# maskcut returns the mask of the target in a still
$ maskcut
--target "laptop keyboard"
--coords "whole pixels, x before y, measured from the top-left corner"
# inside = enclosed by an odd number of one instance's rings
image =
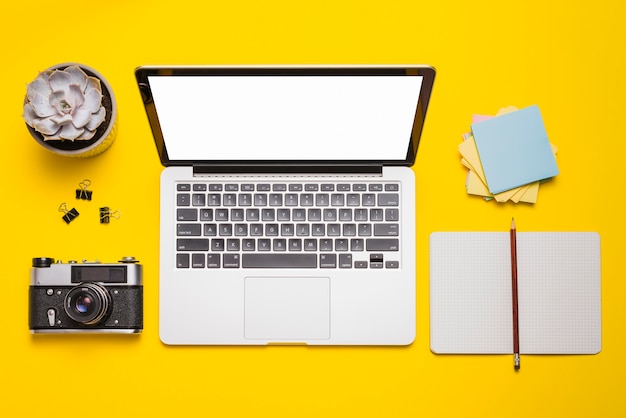
[[[399,251],[400,233],[400,183],[343,182],[240,183],[193,182],[176,184],[176,249],[176,264],[179,269],[242,268],[337,268],[341,269],[378,268],[396,269],[400,267]]]

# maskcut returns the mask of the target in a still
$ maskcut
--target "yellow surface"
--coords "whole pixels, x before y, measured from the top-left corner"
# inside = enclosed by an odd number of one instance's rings
[[[3,241],[0,304],[0,413],[4,416],[205,416],[282,416],[619,417],[626,415],[623,378],[626,371],[626,284],[623,260],[626,229],[622,194],[626,151],[623,122],[626,68],[624,63],[625,7],[619,0],[586,2],[548,1],[336,1],[148,1],[60,2],[31,0],[4,4],[0,25],[2,50],[0,114],[3,128],[0,173],[4,195],[0,218]],[[411,346],[391,348],[225,347],[171,348],[158,340],[158,180],[161,169],[132,72],[137,65],[158,64],[425,63],[437,67],[438,75],[415,169],[417,180],[417,339]],[[429,351],[428,238],[432,231],[506,231],[513,215],[520,231],[598,231],[602,241],[602,352],[595,356],[522,356],[522,369],[515,374],[511,356],[436,356]],[[30,260],[35,256],[113,261],[132,254],[145,264],[145,330],[141,336],[31,336],[27,328],[27,295]],[[473,113],[492,114],[508,104],[521,108],[534,104],[540,106],[550,141],[558,146],[559,177],[541,186],[537,204],[501,204],[465,194],[465,174],[457,149]],[[115,143],[105,153],[87,160],[54,156],[31,139],[21,118],[24,87],[45,67],[69,61],[84,63],[100,71],[112,85],[119,104],[119,131]],[[93,202],[76,201],[73,191],[84,178],[92,180]],[[66,226],[57,210],[62,201],[79,209],[80,217]],[[122,214],[108,225],[98,224],[98,207],[106,205]]]

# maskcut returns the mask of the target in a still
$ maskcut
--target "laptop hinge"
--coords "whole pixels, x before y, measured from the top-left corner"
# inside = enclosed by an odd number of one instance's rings
[[[210,165],[194,164],[193,169],[194,175],[211,174],[305,174],[351,174],[382,175],[382,164],[361,164],[339,165],[292,164],[265,164],[261,165],[239,164],[212,164]]]

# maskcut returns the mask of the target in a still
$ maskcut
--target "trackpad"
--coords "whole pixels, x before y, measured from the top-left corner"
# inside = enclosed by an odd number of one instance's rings
[[[325,277],[247,277],[245,281],[245,338],[269,340],[276,342],[301,342],[314,339],[328,339],[330,335],[330,287],[329,278]]]

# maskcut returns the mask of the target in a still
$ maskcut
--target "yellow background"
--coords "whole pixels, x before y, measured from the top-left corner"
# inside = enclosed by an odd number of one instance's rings
[[[40,416],[186,416],[449,416],[616,417],[625,415],[626,331],[623,196],[626,144],[623,138],[626,14],[622,1],[437,1],[203,1],[122,0],[76,2],[30,0],[5,3],[0,20],[2,51],[0,109],[1,133],[0,174],[3,196],[0,219],[3,244],[0,301],[0,415]],[[410,347],[375,347],[167,347],[158,338],[158,185],[161,168],[133,76],[134,67],[145,64],[292,64],[426,63],[439,71],[417,160],[417,339]],[[602,239],[602,353],[594,356],[523,356],[521,371],[514,373],[511,356],[436,356],[429,351],[428,240],[432,231],[506,231],[513,215],[520,231],[598,231]],[[132,254],[144,263],[145,329],[141,336],[31,336],[27,324],[27,293],[32,256],[113,261]],[[551,142],[558,146],[559,176],[540,188],[538,204],[497,204],[464,194],[465,172],[456,149],[473,113],[494,114],[505,105],[524,106],[539,105]],[[82,160],[54,156],[31,139],[21,118],[25,85],[47,66],[70,61],[82,63],[99,70],[113,86],[119,105],[119,134],[113,146],[101,156]],[[73,191],[84,178],[92,180],[93,202],[76,201]],[[108,225],[98,224],[98,207],[106,205],[121,212],[121,218]],[[65,200],[82,214],[66,226],[56,208]]]

